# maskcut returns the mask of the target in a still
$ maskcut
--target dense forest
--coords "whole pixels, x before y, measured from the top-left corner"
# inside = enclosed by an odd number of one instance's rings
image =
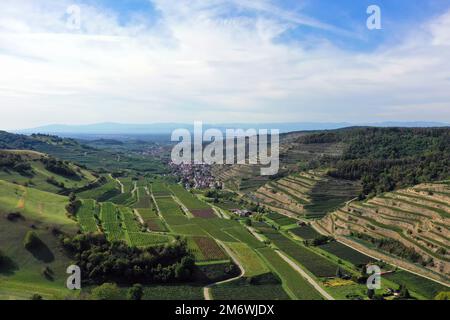
[[[323,161],[333,168],[329,173],[332,177],[363,181],[363,195],[376,194],[424,182],[448,179],[450,175],[450,128],[349,128],[334,131],[328,131],[299,138],[304,144],[321,143],[344,142],[347,146],[342,156],[338,158],[328,158]]]
[[[74,238],[61,236],[61,240],[64,247],[70,255],[74,258],[75,262],[82,270],[82,274],[86,275],[83,280],[88,283],[103,283],[106,281],[113,281],[132,284],[135,283],[162,283],[186,281],[190,279],[193,273],[194,261],[188,251],[186,242],[182,240],[178,240],[174,243],[161,246],[142,248],[130,247],[126,244],[122,242],[108,242],[105,236],[100,234],[90,234],[76,235]]]

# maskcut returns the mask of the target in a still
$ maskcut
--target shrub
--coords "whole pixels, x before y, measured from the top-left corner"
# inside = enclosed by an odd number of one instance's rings
[[[30,250],[35,249],[40,246],[41,242],[41,241],[37,235],[34,231],[28,231],[24,239],[24,243],[23,241],[24,247],[28,250]]]
[[[118,300],[121,298],[120,294],[120,290],[115,283],[105,283],[93,289],[91,293],[91,297],[95,300]]]
[[[143,295],[143,288],[141,284],[135,284],[128,290],[127,295],[127,299],[130,300],[141,300]]]
[[[0,250],[0,267],[4,264],[6,263],[7,258],[5,254]]]
[[[436,295],[435,300],[450,300],[450,292],[440,292]]]

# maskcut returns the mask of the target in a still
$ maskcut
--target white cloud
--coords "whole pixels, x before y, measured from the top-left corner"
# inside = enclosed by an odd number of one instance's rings
[[[280,43],[276,37],[298,24],[342,34],[346,32],[311,18],[285,12],[267,1],[233,1],[233,11],[239,13],[252,11],[252,15],[236,14],[230,17],[230,2],[225,0],[177,2],[162,0],[153,1],[160,15],[155,24],[138,18],[123,26],[113,11],[82,5],[82,30],[74,32],[65,28],[65,11],[70,2],[45,0],[35,1],[28,0],[0,1],[0,128],[11,129],[50,123],[89,123],[101,121],[139,122],[204,120],[213,122],[240,121],[313,121],[450,120],[447,109],[449,100],[450,12],[414,30],[402,42],[390,47],[383,47],[371,53],[361,53],[340,49],[325,39],[316,38],[307,43]]]

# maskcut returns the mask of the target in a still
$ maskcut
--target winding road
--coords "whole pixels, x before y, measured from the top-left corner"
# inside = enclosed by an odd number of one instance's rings
[[[211,287],[218,285],[236,280],[244,276],[245,272],[245,270],[242,265],[239,261],[234,254],[225,244],[218,240],[216,240],[224,249],[234,262],[239,267],[241,272],[238,276],[225,280],[213,283],[205,287],[203,291],[205,300],[213,300],[213,298],[211,294]]]

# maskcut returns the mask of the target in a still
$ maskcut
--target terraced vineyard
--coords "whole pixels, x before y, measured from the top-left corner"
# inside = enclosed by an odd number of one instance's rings
[[[349,181],[336,179],[326,176],[325,171],[310,171],[296,174],[268,183],[261,187],[252,194],[252,198],[257,200],[261,204],[274,211],[287,216],[295,217],[299,216],[314,219],[323,217],[327,213],[338,207],[347,201],[355,197],[360,191],[360,186],[356,183]]]
[[[450,234],[450,186],[443,183],[437,184],[422,184],[415,187],[384,194],[364,202],[353,202],[341,208],[332,214],[317,222],[318,227],[338,237],[346,237],[351,235],[361,244],[393,256],[400,254],[406,250],[410,252],[408,257],[399,257],[412,263],[416,262],[421,264],[430,270],[446,276],[450,276],[450,244],[449,240]],[[386,245],[381,244],[378,239],[390,239],[398,244],[392,248],[387,250]],[[395,248],[406,248],[401,251]]]

